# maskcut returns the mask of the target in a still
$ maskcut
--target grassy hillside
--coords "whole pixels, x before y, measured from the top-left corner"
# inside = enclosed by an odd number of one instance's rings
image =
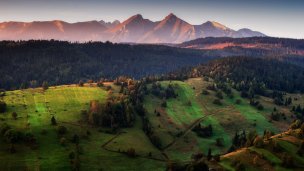
[[[208,89],[215,82],[211,79],[207,80],[200,78],[192,78],[185,81],[161,81],[157,83],[161,88],[161,94],[169,91],[167,87],[172,87],[174,94],[167,98],[163,98],[152,93],[153,85],[148,83],[146,93],[143,100],[145,114],[153,132],[152,140],[143,129],[147,124],[140,116],[136,114],[134,125],[126,128],[119,128],[117,132],[112,132],[107,128],[91,125],[82,120],[82,110],[89,110],[91,100],[98,100],[101,104],[106,102],[108,98],[121,96],[121,88],[113,83],[107,83],[101,88],[93,84],[86,84],[82,87],[75,85],[68,85],[53,87],[45,90],[41,88],[9,91],[0,99],[7,104],[7,111],[0,115],[1,131],[5,123],[15,130],[33,134],[37,142],[36,146],[25,143],[15,143],[15,153],[10,153],[11,145],[4,137],[0,137],[0,167],[6,170],[47,170],[51,168],[55,170],[69,170],[75,166],[69,158],[71,152],[79,151],[80,170],[164,170],[168,164],[177,162],[188,163],[192,161],[191,156],[197,153],[207,154],[210,148],[213,155],[220,154],[225,154],[219,163],[206,162],[214,168],[236,169],[239,164],[235,160],[241,161],[242,157],[254,157],[259,154],[263,156],[264,165],[270,168],[283,169],[282,162],[283,153],[273,153],[270,149],[252,146],[232,153],[226,154],[231,145],[236,132],[244,130],[247,134],[255,130],[261,136],[265,130],[277,133],[287,130],[294,117],[290,110],[291,106],[278,106],[274,104],[272,99],[262,96],[257,97],[265,109],[260,110],[250,104],[249,99],[241,97],[238,91],[232,89],[233,98],[224,93],[219,105],[213,102],[218,98],[218,92]],[[294,153],[299,147],[300,141],[288,137],[287,133],[280,137],[273,137],[284,152],[290,154],[301,167],[304,159]],[[285,113],[286,119],[278,121],[271,120],[271,113],[275,107],[277,111]],[[207,136],[194,131],[196,127],[207,128],[210,124],[212,128],[212,134]],[[294,104],[302,104],[304,99],[300,94],[286,94],[299,99]],[[243,166],[253,170],[260,167],[244,161]],[[58,130],[62,125],[68,129],[65,134],[59,135]],[[79,136],[80,141],[78,146],[73,141],[75,133]],[[52,116],[56,117],[57,125],[51,125]],[[18,115],[15,119],[11,113],[15,112]],[[61,143],[64,136],[66,143]],[[155,145],[156,139],[160,146]],[[107,86],[112,87],[109,91]]]
[[[121,130],[124,134],[111,143],[107,143],[117,136],[114,134],[106,134],[103,129],[92,127],[80,121],[81,117],[81,110],[88,110],[90,101],[95,99],[102,103],[110,96],[118,94],[118,88],[110,83],[113,88],[111,93],[94,85],[90,86],[79,87],[74,85],[51,87],[44,92],[41,88],[11,91],[6,92],[6,96],[1,99],[6,102],[8,107],[7,112],[0,114],[0,125],[6,123],[14,129],[28,133],[32,133],[35,137],[37,141],[38,147],[32,147],[26,144],[18,143],[15,145],[16,153],[10,153],[9,150],[10,145],[2,138],[0,138],[0,163],[1,169],[8,170],[50,170],[71,170],[72,167],[69,160],[69,154],[77,148],[70,141],[75,133],[80,136],[80,146],[82,153],[80,156],[81,170],[138,170],[143,168],[157,170],[165,168],[164,162],[160,161],[141,158],[132,159],[123,154],[110,151],[119,149],[124,152],[129,148],[143,149],[137,152],[142,153],[146,156],[150,151],[154,157],[162,158],[159,151],[152,145],[141,129],[141,120],[137,119],[135,126],[129,129]],[[59,126],[66,126],[67,132],[64,136],[67,141],[65,146],[61,145],[60,140],[56,132]],[[58,124],[55,126],[51,125],[51,116],[55,116]],[[13,119],[12,115],[13,111],[17,113],[17,120]],[[107,144],[106,148],[100,147],[104,144]],[[140,139],[141,144],[137,144]]]
[[[163,81],[159,82],[162,88],[166,88],[170,83],[178,96],[175,98],[170,98],[166,100],[167,107],[160,106],[164,100],[150,93],[145,98],[144,105],[148,112],[147,116],[151,123],[153,128],[153,132],[160,138],[163,150],[168,153],[170,159],[186,160],[190,158],[193,153],[199,151],[206,154],[210,147],[213,154],[218,154],[225,153],[231,145],[233,137],[236,131],[244,130],[247,132],[256,130],[258,134],[262,135],[265,129],[277,133],[287,129],[289,124],[292,120],[288,107],[280,107],[275,105],[269,98],[261,96],[259,100],[264,106],[264,110],[259,110],[249,104],[249,100],[241,97],[239,92],[233,89],[233,98],[230,98],[225,95],[221,101],[222,105],[212,103],[216,99],[215,92],[207,90],[207,86],[213,83],[213,80],[205,81],[201,78],[193,78],[184,82],[180,81]],[[201,137],[191,130],[194,126],[199,124],[203,126],[212,125],[213,131],[213,135],[209,137]],[[274,107],[281,111],[285,111],[287,116],[287,120],[278,122],[275,121],[269,122],[271,113]],[[224,143],[220,146],[216,145],[216,139],[222,139]],[[210,93],[207,95],[203,95],[201,90],[206,90]],[[234,103],[238,98],[242,102],[239,104]],[[148,86],[149,91],[152,88]]]
[[[251,170],[276,170],[283,171],[299,170],[303,170],[304,166],[304,159],[303,154],[299,154],[299,150],[303,141],[303,136],[301,136],[301,129],[297,129],[295,130],[290,130],[286,132],[273,136],[268,139],[264,139],[262,145],[256,145],[249,147],[240,149],[222,156],[220,164],[227,170],[238,170],[242,169]]]

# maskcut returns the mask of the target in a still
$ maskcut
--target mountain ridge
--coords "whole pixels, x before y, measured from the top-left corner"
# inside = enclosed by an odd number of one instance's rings
[[[60,20],[46,21],[20,22],[15,22],[13,21],[0,23],[0,40],[19,40],[42,39],[48,40],[52,39],[61,40],[85,42],[88,41],[110,41],[120,43],[124,42],[141,43],[180,43],[198,38],[211,37],[231,37],[235,38],[244,37],[262,37],[266,36],[265,34],[245,28],[238,30],[233,30],[222,24],[215,21],[208,21],[199,25],[193,25],[171,13],[160,21],[153,21],[146,19],[140,14],[133,15],[123,22],[116,20],[112,22],[107,22],[102,20],[98,21],[94,20],[81,22],[71,23]]]

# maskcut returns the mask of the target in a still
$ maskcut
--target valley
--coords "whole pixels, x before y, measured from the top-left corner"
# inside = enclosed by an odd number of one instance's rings
[[[144,0],[53,0],[0,0],[0,171],[304,171],[304,25],[302,21],[304,14],[304,1],[268,0],[245,1],[237,0],[178,0],[172,1],[156,0],[152,1]]]
[[[271,131],[275,134],[286,131],[293,120],[294,116],[289,107],[275,105],[271,98],[260,96],[259,101],[265,107],[261,111],[250,105],[249,100],[241,97],[239,92],[232,89],[233,97],[224,94],[220,104],[214,104],[214,100],[218,99],[216,91],[207,88],[215,83],[211,78],[207,80],[202,78],[191,78],[184,81],[161,81],[147,85],[147,92],[144,96],[143,106],[146,111],[145,117],[136,114],[133,126],[129,127],[122,127],[112,133],[111,129],[92,125],[83,120],[83,111],[90,111],[90,103],[95,100],[104,103],[111,97],[117,97],[121,96],[120,86],[110,83],[104,83],[103,87],[98,87],[96,83],[86,83],[83,87],[78,85],[67,85],[50,87],[46,90],[40,88],[10,91],[5,92],[6,95],[0,98],[7,104],[7,112],[1,115],[1,129],[6,123],[14,130],[32,134],[37,142],[25,143],[21,142],[14,144],[15,153],[7,151],[12,147],[5,141],[1,141],[1,167],[9,169],[45,169],[49,167],[59,166],[55,169],[67,169],[71,167],[76,167],[74,162],[80,162],[79,167],[85,170],[89,169],[96,170],[100,169],[111,170],[136,170],[146,168],[150,170],[163,170],[168,167],[168,163],[191,163],[193,154],[200,153],[207,154],[210,148],[213,156],[225,154],[219,163],[207,162],[212,167],[229,169],[235,167],[231,163],[239,156],[248,154],[247,149],[236,153],[226,154],[231,146],[235,133],[244,131],[248,133],[254,131],[259,135],[263,135],[265,130]],[[176,95],[165,99],[166,106],[164,100],[156,93],[157,89],[161,92],[165,90],[171,86]],[[275,107],[277,111],[284,112],[286,119],[278,121],[271,120],[271,113]],[[200,134],[193,130],[198,126],[202,127],[212,126],[211,135]],[[277,155],[259,148],[252,147],[248,149],[258,154]],[[298,94],[287,94],[293,97],[300,97],[296,103],[302,104],[303,98]],[[289,144],[287,138],[279,141],[296,149],[295,145]],[[72,139],[75,135],[79,136],[79,144],[75,145]],[[152,139],[146,129],[144,125],[149,125],[150,130],[153,134]],[[51,117],[55,116],[57,124],[52,126]],[[63,133],[57,131],[63,126],[68,130]],[[269,157],[280,166],[281,160]],[[68,158],[73,153],[80,155],[76,158]],[[12,112],[17,112],[17,119],[12,118]],[[263,165],[270,165],[267,159]],[[296,156],[300,161],[302,159]]]

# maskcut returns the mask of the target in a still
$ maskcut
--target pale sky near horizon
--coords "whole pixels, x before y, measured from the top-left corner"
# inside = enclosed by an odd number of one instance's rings
[[[148,1],[144,0],[0,0],[0,22],[9,21],[23,21],[27,22],[32,21],[61,20],[72,22],[98,20],[112,21],[116,19],[122,21],[135,14],[142,14],[144,18],[147,18],[153,21],[157,21],[162,19],[167,15],[172,12],[182,19],[192,24],[200,24],[207,21],[217,21],[233,29],[248,28],[265,33],[270,36],[296,38],[304,38],[304,0],[152,0]]]

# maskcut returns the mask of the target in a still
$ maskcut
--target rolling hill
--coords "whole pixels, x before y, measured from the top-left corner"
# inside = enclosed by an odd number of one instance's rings
[[[144,98],[143,105],[146,111],[144,119],[140,114],[135,114],[136,119],[131,127],[120,127],[117,132],[112,132],[110,128],[99,126],[94,126],[83,120],[83,111],[90,111],[90,104],[96,99],[102,104],[106,104],[107,99],[121,96],[120,85],[105,82],[103,87],[97,87],[95,83],[84,84],[84,86],[68,85],[49,87],[46,91],[41,88],[11,91],[7,91],[1,100],[7,103],[7,112],[0,114],[1,131],[5,129],[6,123],[15,131],[34,136],[35,140],[27,143],[21,141],[14,143],[14,153],[10,153],[11,146],[6,139],[0,138],[1,168],[20,170],[27,169],[42,169],[50,168],[64,170],[76,167],[74,162],[80,163],[80,168],[84,170],[96,170],[100,169],[111,170],[163,170],[167,168],[185,165],[189,167],[198,160],[202,160],[209,168],[220,169],[231,169],[240,167],[251,168],[260,168],[266,166],[272,170],[276,168],[301,168],[302,157],[294,153],[300,146],[301,138],[293,137],[297,134],[286,133],[272,137],[283,146],[279,152],[271,151],[268,147],[266,138],[263,146],[251,146],[227,153],[232,144],[236,132],[244,130],[248,134],[253,131],[262,136],[265,130],[275,133],[279,133],[288,129],[293,120],[293,115],[288,106],[277,106],[267,97],[260,97],[260,103],[264,105],[264,110],[259,110],[249,104],[249,100],[240,96],[239,92],[233,90],[233,98],[224,95],[221,106],[212,102],[218,98],[215,91],[208,90],[208,86],[214,83],[212,79],[206,81],[201,78],[194,78],[183,81],[159,81],[162,93],[170,84],[177,96],[168,98],[165,108],[162,104],[163,99],[154,93],[152,84],[147,84],[147,92]],[[284,166],[283,162],[284,150],[295,157],[295,166]],[[207,136],[198,134],[195,129],[199,124],[202,128],[211,124],[213,133]],[[271,112],[275,106],[277,111],[285,113],[286,118],[278,121],[271,120]],[[212,150],[212,155],[225,154],[220,157],[218,162],[213,159],[208,162],[207,157],[208,148]],[[288,94],[288,96],[301,97],[292,105],[301,104],[304,100],[300,94]],[[73,136],[79,135],[79,144],[75,147]],[[55,116],[57,124],[52,126],[51,117]],[[153,137],[147,133],[146,126],[150,127]],[[258,159],[258,164],[251,164],[254,158]],[[200,154],[203,156],[195,159],[191,156]],[[207,90],[210,94],[202,94],[202,90]],[[13,112],[17,112],[17,118],[12,117]],[[131,153],[129,149],[134,149],[136,154]],[[239,160],[245,156],[249,160]],[[70,158],[74,155],[79,155],[78,158]],[[237,99],[241,99],[241,103],[236,103]],[[64,127],[66,131],[60,131]]]
[[[302,155],[304,100],[301,90],[302,80],[291,76],[297,67],[291,64],[264,59],[238,57],[219,59],[189,70],[181,70],[185,75],[176,72],[158,77],[150,76],[137,81],[127,77],[119,77],[112,82],[102,81],[85,83],[80,81],[78,85],[65,85],[49,87],[44,83],[42,87],[0,92],[0,144],[1,168],[8,170],[43,169],[52,168],[58,170],[78,169],[85,170],[180,170],[185,170],[193,168],[222,170],[256,169],[281,170],[299,170],[303,169],[304,160]],[[277,84],[286,80],[290,86],[283,87],[271,86]],[[276,71],[272,67],[282,66],[282,71]],[[249,62],[260,67],[249,67]],[[240,79],[233,79],[237,73]],[[248,81],[242,76],[248,74]],[[290,92],[288,87],[296,87]],[[273,71],[279,74],[272,75]],[[250,77],[255,75],[254,80]]]

